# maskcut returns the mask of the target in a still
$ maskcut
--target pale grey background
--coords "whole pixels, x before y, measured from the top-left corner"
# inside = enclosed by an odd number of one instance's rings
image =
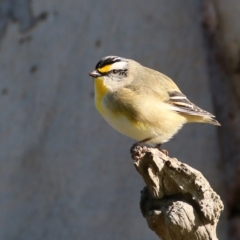
[[[134,142],[112,130],[95,110],[93,98],[93,81],[87,74],[93,69],[100,58],[107,55],[116,55],[132,58],[147,66],[163,72],[175,80],[179,87],[191,100],[204,109],[213,112],[209,87],[206,58],[206,50],[204,46],[201,25],[200,1],[196,0],[107,1],[81,0],[33,0],[32,5],[27,1],[1,1],[0,3],[6,14],[0,18],[3,24],[0,51],[0,145],[1,149],[0,154],[0,239],[43,240],[80,239],[86,240],[159,239],[148,228],[139,210],[140,191],[145,185],[135,170],[128,150]],[[187,125],[170,143],[164,146],[171,155],[201,171],[216,191],[224,198],[221,163],[216,127],[198,124]],[[226,224],[223,216],[217,229],[219,239],[226,239]],[[15,24],[11,18],[11,8],[19,15]],[[21,25],[27,26],[24,32],[19,31]],[[42,20],[37,19],[42,13]]]

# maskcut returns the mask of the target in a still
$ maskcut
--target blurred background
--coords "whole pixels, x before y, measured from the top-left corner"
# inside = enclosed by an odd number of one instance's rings
[[[233,0],[161,0],[139,1],[127,0],[118,1],[66,0],[0,0],[0,162],[0,240],[43,240],[81,239],[86,240],[159,239],[149,229],[139,210],[140,192],[145,184],[134,168],[129,152],[134,141],[115,132],[101,117],[95,109],[94,103],[93,80],[88,74],[102,57],[109,55],[116,55],[134,59],[147,66],[162,72],[172,78],[189,99],[202,108],[216,114],[223,127],[218,127],[199,124],[189,124],[164,147],[174,157],[201,171],[224,202],[225,209],[221,216],[217,231],[218,239],[240,239],[240,170],[239,159],[240,131],[239,127],[240,87],[240,27],[239,23],[240,3]]]

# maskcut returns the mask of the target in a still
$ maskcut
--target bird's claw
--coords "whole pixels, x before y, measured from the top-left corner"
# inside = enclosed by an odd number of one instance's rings
[[[137,143],[133,144],[133,145],[130,150],[131,155],[133,160],[138,161],[142,156],[143,158],[143,156],[147,150],[147,147],[146,146],[142,146],[138,143]]]
[[[169,156],[169,154],[167,150],[163,149],[161,149],[161,145],[163,144],[157,144],[156,147],[157,149],[167,156]]]
[[[159,149],[161,152],[167,156],[169,156],[169,154],[167,150],[163,149]]]

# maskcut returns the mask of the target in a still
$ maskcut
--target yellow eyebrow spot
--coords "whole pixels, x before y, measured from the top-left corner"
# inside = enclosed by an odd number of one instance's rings
[[[96,69],[101,73],[105,73],[109,71],[111,67],[110,63],[109,65],[104,66],[104,67]]]

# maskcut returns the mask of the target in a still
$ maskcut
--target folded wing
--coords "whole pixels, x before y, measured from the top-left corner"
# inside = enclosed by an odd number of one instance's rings
[[[204,116],[215,117],[215,116],[204,110],[198,107],[194,104],[188,100],[186,96],[180,92],[175,91],[170,93],[169,94],[169,103],[174,106],[174,110],[181,113],[185,113],[191,115],[200,116]]]

